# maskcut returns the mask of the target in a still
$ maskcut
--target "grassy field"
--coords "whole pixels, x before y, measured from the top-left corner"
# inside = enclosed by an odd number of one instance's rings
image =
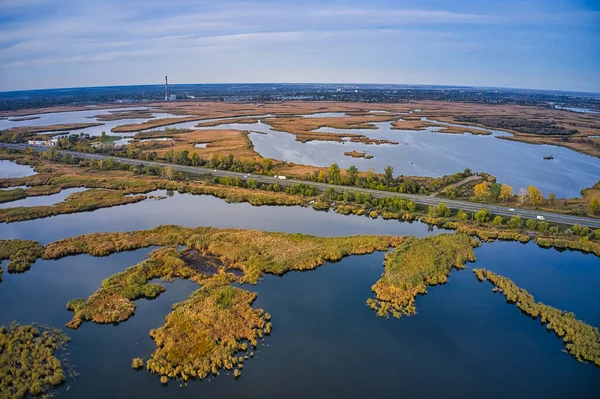
[[[134,203],[146,199],[146,196],[125,196],[124,192],[109,190],[92,189],[86,191],[74,193],[69,196],[63,201],[57,204],[48,206],[20,207],[0,209],[0,223],[7,222],[15,222],[43,218],[63,214],[92,211],[97,209]]]
[[[427,286],[446,283],[449,274],[452,268],[462,269],[467,261],[474,261],[475,257],[473,249],[479,245],[477,241],[465,234],[445,234],[420,239],[409,237],[389,254],[384,262],[384,275],[373,285],[372,289],[377,298],[368,300],[367,304],[381,316],[386,316],[390,314],[398,318],[404,315],[416,315],[415,297],[427,293]]]
[[[5,398],[19,399],[34,396],[48,395],[53,387],[58,386],[66,380],[62,365],[54,353],[65,348],[69,338],[58,330],[47,327],[13,324],[7,327],[0,327],[0,397]]]

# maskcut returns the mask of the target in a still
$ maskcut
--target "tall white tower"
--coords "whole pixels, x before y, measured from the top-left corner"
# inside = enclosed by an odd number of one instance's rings
[[[168,79],[166,75],[165,78],[165,101],[168,101],[169,100],[168,93]]]

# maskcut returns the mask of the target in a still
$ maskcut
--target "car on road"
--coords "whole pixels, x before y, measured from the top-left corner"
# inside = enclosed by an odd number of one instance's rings
[[[509,208],[509,211],[513,212],[516,210],[513,208]]]
[[[536,217],[537,219],[538,220],[544,221],[545,219],[545,217],[540,215],[539,215]]]

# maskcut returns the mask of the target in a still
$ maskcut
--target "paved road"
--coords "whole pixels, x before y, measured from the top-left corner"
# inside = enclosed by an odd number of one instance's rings
[[[254,175],[250,177],[262,183],[278,183],[282,185],[288,185],[296,183],[306,184],[325,190],[331,187],[337,190],[344,190],[371,194],[374,198],[399,197],[409,199],[421,205],[431,205],[435,206],[442,202],[452,209],[462,209],[466,211],[477,211],[483,208],[489,209],[493,215],[510,216],[518,215],[525,219],[535,219],[539,216],[543,216],[548,223],[557,223],[569,225],[577,224],[595,229],[600,229],[600,219],[582,217],[524,209],[516,209],[512,211],[507,207],[463,201],[452,200],[411,194],[402,194],[354,187],[331,185],[330,184],[291,179],[281,180],[268,176]],[[171,166],[176,170],[188,173],[210,175],[221,177],[229,176],[244,179],[247,174],[236,172],[212,169],[200,167],[171,164],[116,157],[112,158],[122,163],[135,165],[137,164],[163,166]],[[107,155],[83,153],[71,151],[57,151],[63,153],[68,153],[77,157],[97,160],[111,158]],[[23,144],[12,144],[0,143],[5,148],[26,149],[29,145]],[[31,147],[36,151],[40,152],[48,149],[44,147]]]

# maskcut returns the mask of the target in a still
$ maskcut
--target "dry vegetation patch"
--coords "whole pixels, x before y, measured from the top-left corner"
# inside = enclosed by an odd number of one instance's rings
[[[8,327],[0,326],[0,397],[17,399],[48,394],[51,389],[65,381],[65,375],[61,363],[54,353],[64,348],[69,339],[66,335],[58,330],[47,327],[40,327],[29,325],[12,324]]]
[[[36,219],[62,214],[74,213],[90,211],[102,208],[128,204],[138,202],[147,198],[144,196],[127,196],[121,191],[93,189],[81,192],[74,193],[69,196],[63,201],[54,205],[46,206],[22,207],[0,209],[0,222],[12,222]]]
[[[126,320],[133,315],[136,307],[134,300],[141,298],[153,299],[166,289],[162,285],[148,283],[150,279],[159,278],[170,280],[174,278],[190,278],[198,274],[181,259],[176,249],[172,248],[166,248],[152,252],[148,259],[104,280],[101,288],[85,300],[81,298],[70,301],[67,305],[67,309],[75,313],[72,320],[66,326],[70,328],[78,328],[82,321],[89,320],[99,323],[114,323]]]
[[[251,305],[257,295],[236,287],[221,285],[207,285],[194,292],[188,299],[174,306],[173,311],[167,317],[163,326],[150,332],[151,337],[155,340],[157,348],[146,364],[149,371],[172,378],[182,378],[185,382],[189,377],[202,379],[211,374],[217,374],[219,369],[224,368],[228,370],[235,368],[239,377],[239,368],[243,367],[244,357],[235,355],[241,351],[245,352],[249,347],[241,341],[249,341],[255,348],[259,339],[271,331],[271,324],[262,309],[253,309]]]
[[[68,123],[66,124],[58,124],[42,126],[24,126],[16,127],[3,131],[0,135],[0,141],[7,142],[21,142],[39,133],[54,132],[61,132],[84,129],[86,128],[103,125],[103,123]]]
[[[14,239],[12,240],[0,240],[0,261],[8,259],[10,261],[7,266],[8,272],[23,272],[27,270],[31,267],[31,263],[35,262],[37,258],[41,257],[44,251],[44,248],[38,241]],[[0,282],[1,280],[1,273],[0,275]]]
[[[411,315],[416,313],[415,300],[417,295],[427,293],[427,286],[445,283],[452,268],[462,269],[467,261],[474,261],[475,257],[473,249],[479,245],[476,240],[465,234],[445,234],[420,239],[409,237],[389,254],[384,262],[385,272],[372,288],[376,295],[376,299],[368,299],[367,304],[381,316],[392,315],[399,318],[403,315]]]
[[[349,156],[356,158],[360,158],[371,159],[373,158],[373,155],[370,155],[365,152],[361,152],[354,150],[353,151],[345,152],[344,151],[344,155]]]

